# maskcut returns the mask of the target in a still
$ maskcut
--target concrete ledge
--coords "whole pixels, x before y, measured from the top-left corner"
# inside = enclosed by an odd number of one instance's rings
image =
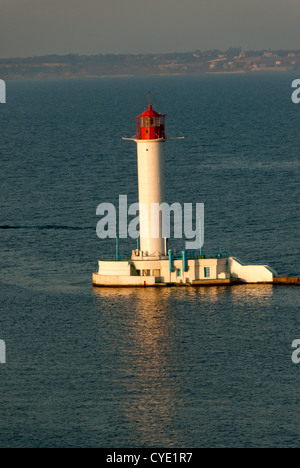
[[[300,277],[274,277],[273,280],[273,284],[286,285],[300,285]]]
[[[206,279],[204,280],[195,280],[191,282],[192,286],[213,286],[211,285],[217,286],[230,285],[234,282],[235,283],[238,281],[233,281],[230,279]]]

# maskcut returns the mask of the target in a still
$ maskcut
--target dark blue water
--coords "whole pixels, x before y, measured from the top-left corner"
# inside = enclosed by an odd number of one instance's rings
[[[147,92],[151,89],[154,109],[168,113],[167,132],[169,137],[185,136],[185,140],[171,140],[166,144],[167,190],[168,201],[205,203],[205,249],[209,251],[221,248],[248,262],[267,263],[281,274],[299,274],[299,160],[299,107],[291,102],[291,83],[296,76],[289,74],[100,79],[96,80],[7,82],[7,104],[0,107],[1,130],[0,291],[0,338],[7,343],[7,365],[0,365],[0,447],[299,447],[299,367],[291,362],[291,342],[300,336],[300,288],[247,285],[227,288],[140,290],[93,290],[91,281],[100,255],[115,251],[114,241],[100,241],[96,235],[96,207],[105,200],[117,204],[119,194],[127,194],[129,203],[137,201],[136,147],[134,143],[121,141],[122,136],[133,136],[135,129],[135,118],[147,105]],[[135,247],[134,240],[121,241],[120,250],[129,251]]]

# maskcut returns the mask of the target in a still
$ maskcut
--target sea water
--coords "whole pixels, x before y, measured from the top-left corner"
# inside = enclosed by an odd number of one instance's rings
[[[291,101],[293,74],[173,76],[40,81],[11,81],[7,83],[7,103],[0,107],[1,130],[0,289],[0,338],[6,345],[6,364],[0,364],[0,447],[168,447],[299,447],[299,367],[292,362],[292,342],[300,336],[300,288],[288,286],[252,285],[229,287],[146,289],[92,289],[92,276],[102,255],[115,252],[115,240],[101,241],[96,234],[96,207],[103,202],[118,204],[119,195],[127,195],[129,203],[138,202],[136,144],[121,140],[135,133],[135,117],[147,107],[148,91],[152,91],[153,109],[167,114],[166,171],[167,202],[205,203],[205,235],[204,252],[226,251],[248,263],[268,264],[281,274],[299,274],[299,108]],[[128,253],[137,245],[133,239],[120,240],[119,250]],[[180,240],[174,240],[174,248],[181,248]],[[170,139],[184,135],[184,140]]]

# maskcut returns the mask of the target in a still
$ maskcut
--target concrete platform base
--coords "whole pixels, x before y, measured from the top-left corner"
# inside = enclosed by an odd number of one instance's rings
[[[299,276],[297,277],[274,277],[273,280],[273,284],[284,285],[296,285],[300,286],[300,278]]]

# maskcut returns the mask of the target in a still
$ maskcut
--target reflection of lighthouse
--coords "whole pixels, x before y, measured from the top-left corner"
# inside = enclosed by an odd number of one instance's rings
[[[141,234],[140,243],[140,249],[144,255],[158,256],[165,254],[164,240],[162,236],[162,220],[160,215],[158,230],[158,238],[152,238],[151,208],[152,204],[158,203],[159,205],[165,201],[164,164],[165,121],[165,115],[159,114],[153,110],[150,102],[148,110],[136,117],[136,137],[138,161],[138,176],[139,198],[140,207],[144,212],[145,217],[141,216],[141,223],[140,230]]]

